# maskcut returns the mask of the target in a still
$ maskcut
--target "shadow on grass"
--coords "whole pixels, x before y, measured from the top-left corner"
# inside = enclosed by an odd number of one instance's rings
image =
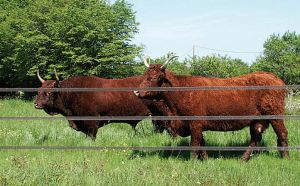
[[[233,159],[241,159],[242,156],[245,151],[208,151],[209,158],[218,159],[218,158]],[[248,147],[250,143],[251,142],[238,143],[236,142],[232,142],[226,146],[230,147],[228,146],[237,147]],[[252,156],[256,156],[258,154],[269,154],[269,152],[267,151],[253,151],[252,154]],[[208,146],[213,146],[218,147],[219,145],[220,144],[213,143],[209,143]],[[266,145],[263,140],[260,145],[262,147],[266,146]]]
[[[131,155],[130,158],[133,159],[139,156],[140,157],[158,156],[162,158],[175,158],[183,160],[189,160],[190,158],[190,151],[176,150],[160,150],[146,151],[134,150]],[[177,146],[189,146],[189,140],[187,139],[182,139],[179,143],[178,141]],[[172,146],[171,142],[164,145],[167,146]]]
[[[165,159],[172,158],[181,159],[179,160],[187,161],[191,159],[191,151],[187,150],[162,150],[144,151],[137,150],[133,151],[129,159],[133,159],[137,157],[142,157],[144,158],[152,156],[158,156]],[[242,155],[243,155],[244,151],[208,151],[209,160],[210,159],[217,159],[221,158],[228,159],[241,159]],[[181,139],[177,144],[177,146],[190,146],[189,140],[187,139]],[[249,142],[246,142],[242,144],[240,143],[232,143],[227,146],[247,147],[249,144]],[[271,155],[270,152],[266,151],[253,151],[253,156],[255,156],[258,154],[262,154]],[[206,145],[209,146],[214,146],[218,148],[219,144],[210,143]],[[266,146],[266,144],[262,141],[261,145],[259,146]],[[172,146],[172,143],[167,143],[169,144],[165,144],[165,146]]]

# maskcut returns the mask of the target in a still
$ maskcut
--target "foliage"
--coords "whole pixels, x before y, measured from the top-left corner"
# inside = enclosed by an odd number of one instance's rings
[[[181,61],[177,58],[174,58],[167,66],[167,68],[168,70],[173,72],[178,75],[187,75],[191,74],[189,72],[188,62],[187,60]],[[150,63],[157,64],[163,64],[167,61],[168,57],[172,54],[173,55],[172,53],[168,53],[168,54],[162,57],[154,59],[149,59]]]
[[[6,85],[11,87],[22,86],[28,87],[37,83],[36,72],[39,69],[44,78],[50,78],[54,68],[56,68],[60,76],[64,78],[73,75],[95,75],[108,78],[129,76],[134,74],[131,66],[135,65],[134,58],[139,52],[141,48],[129,43],[137,31],[137,24],[132,7],[123,0],[118,0],[111,4],[104,0],[88,0],[84,1],[78,0],[42,0],[38,1],[26,0],[10,0],[12,1],[0,0],[0,9],[0,82],[6,82]]]
[[[189,61],[185,59],[184,61],[180,61],[178,58],[174,58],[167,66],[167,70],[171,71],[178,75],[189,75],[190,73],[189,65]],[[144,60],[146,56],[139,55],[138,63],[136,64],[135,69],[136,74],[140,75],[144,74],[146,67],[144,64]],[[168,58],[168,56],[172,53],[168,53],[168,54],[158,58],[147,58],[147,62],[150,64],[164,64]]]
[[[191,74],[194,75],[198,75],[208,77],[217,77],[224,78],[237,76],[248,73],[250,70],[247,64],[242,61],[243,60],[237,59],[233,59],[229,57],[225,56],[215,55],[210,56],[196,57],[195,58],[195,59],[191,61]]]
[[[177,74],[178,75],[190,75],[189,61],[186,59],[185,59],[182,61],[180,61],[180,60],[176,58],[177,59],[175,59],[169,64],[167,68],[171,71]],[[163,61],[165,61],[164,59]]]
[[[263,55],[258,58],[256,62],[252,66],[252,71],[266,71],[271,72],[276,74],[287,84],[300,84],[300,35],[293,32],[285,32],[282,36],[278,34],[274,34],[269,37],[264,44],[264,50]]]

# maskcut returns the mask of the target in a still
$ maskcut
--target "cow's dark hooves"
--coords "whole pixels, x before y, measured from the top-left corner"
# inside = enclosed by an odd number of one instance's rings
[[[93,141],[97,140],[96,139],[96,135],[90,135],[90,137],[92,140]]]
[[[246,157],[244,156],[240,159],[244,162],[248,162],[250,159],[250,157]]]
[[[281,157],[287,160],[290,160],[291,159],[289,155],[284,155]]]

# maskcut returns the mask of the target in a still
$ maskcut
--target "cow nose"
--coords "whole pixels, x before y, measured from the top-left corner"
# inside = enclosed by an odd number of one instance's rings
[[[37,109],[42,109],[42,107],[41,107],[36,103],[34,103],[34,107]]]
[[[140,95],[139,91],[133,91],[136,96],[139,96]]]

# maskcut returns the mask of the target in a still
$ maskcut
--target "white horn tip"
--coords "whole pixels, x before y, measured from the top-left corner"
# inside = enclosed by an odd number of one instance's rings
[[[146,56],[144,59],[144,63],[146,67],[149,67],[150,65],[147,60],[149,59],[149,56]]]

